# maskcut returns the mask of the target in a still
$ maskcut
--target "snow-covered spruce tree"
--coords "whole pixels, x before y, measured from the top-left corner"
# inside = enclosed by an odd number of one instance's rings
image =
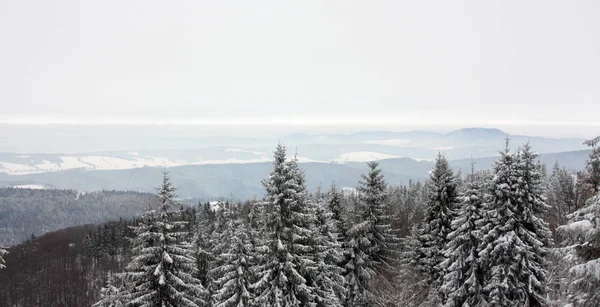
[[[480,230],[482,218],[483,189],[473,170],[466,180],[466,191],[460,197],[461,201],[457,211],[456,217],[452,222],[452,231],[448,235],[448,242],[443,251],[445,259],[441,265],[445,273],[440,291],[445,294],[446,301],[444,306],[448,307],[465,306],[483,306],[487,304],[483,295],[483,269],[480,265],[478,254],[478,250],[481,240],[482,234]]]
[[[396,248],[398,243],[396,238],[391,231],[391,227],[387,213],[387,186],[377,162],[368,162],[369,172],[363,176],[358,189],[359,195],[359,201],[355,210],[355,217],[356,223],[347,231],[344,251],[347,289],[345,305],[350,306],[367,306],[373,302],[373,292],[371,288],[372,278],[391,268],[391,262],[396,259]]]
[[[545,179],[542,173],[543,166],[538,160],[538,155],[532,151],[530,145],[527,143],[520,147],[517,156],[517,167],[518,183],[516,194],[518,198],[517,209],[520,213],[517,217],[520,221],[520,228],[517,234],[522,242],[528,247],[528,251],[521,251],[524,261],[520,263],[520,273],[519,278],[526,288],[527,300],[531,306],[545,306],[547,287],[546,283],[547,275],[547,261],[548,249],[552,243],[552,236],[547,223],[543,218],[549,209],[545,199],[544,183]]]
[[[585,207],[575,212],[569,216],[569,223],[558,228],[559,233],[563,239],[562,245],[567,252],[565,262],[574,262],[574,264],[570,269],[571,278],[567,279],[569,286],[569,300],[575,306],[583,306],[587,307],[596,306],[600,299],[600,278],[598,272],[600,272],[600,193],[588,200]]]
[[[267,253],[268,247],[265,243],[265,233],[267,229],[266,224],[266,220],[265,203],[262,201],[257,201],[252,206],[247,218],[248,220],[248,231],[252,245],[253,264],[258,264],[266,262],[263,259]],[[255,267],[252,266],[253,277],[256,277]]]
[[[193,245],[195,253],[196,264],[198,271],[195,277],[199,279],[204,288],[208,290],[210,289],[209,270],[211,269],[210,265],[214,260],[214,256],[212,252],[211,240],[210,239],[215,229],[215,225],[216,215],[210,204],[211,203],[205,203],[201,208],[197,214],[196,221],[197,219],[197,225],[195,225],[194,238],[194,243]]]
[[[593,191],[594,195],[600,191],[600,147],[595,147],[590,154],[589,159],[586,164],[586,174],[585,181]]]
[[[332,231],[334,227],[330,217],[331,215],[322,203],[324,197],[320,192],[315,199],[311,199],[306,186],[306,182],[304,174],[300,169],[297,162],[296,156],[288,162],[293,177],[296,180],[298,195],[301,201],[297,204],[303,204],[303,208],[297,208],[305,213],[302,218],[307,228],[311,231],[304,242],[310,249],[309,254],[312,264],[305,267],[305,269],[302,273],[307,278],[307,284],[314,289],[314,303],[318,306],[341,306],[340,298],[344,298],[344,290],[343,285],[344,279],[342,275],[343,271],[337,264],[340,260],[340,255],[339,246],[335,237]]]
[[[442,251],[448,242],[448,235],[452,230],[451,225],[455,215],[454,211],[458,201],[458,190],[456,178],[446,159],[443,155],[438,154],[434,167],[431,171],[429,181],[427,185],[429,197],[426,204],[424,222],[419,236],[420,250],[416,255],[420,256],[415,261],[417,265],[428,277],[429,284],[432,285],[432,290],[436,290],[441,284],[441,278],[444,274],[441,264],[445,259]]]
[[[169,212],[175,201],[174,189],[166,173],[164,171],[162,186],[156,190],[160,206],[157,211],[151,210],[145,213],[138,225],[133,227],[136,236],[132,241],[133,247],[132,251],[133,255],[131,262],[126,266],[125,281],[128,287],[128,292],[124,297],[127,306],[201,306],[205,304],[204,297],[207,292],[196,277],[197,271],[192,245],[186,242],[188,233],[179,231],[186,223],[182,221],[177,221]]]
[[[557,161],[553,168],[548,184],[547,199],[547,203],[550,207],[546,219],[549,223],[550,229],[554,232],[559,225],[564,225],[567,221],[567,216],[575,211],[576,204],[575,185],[575,181],[572,173],[564,167],[561,168]]]
[[[432,305],[423,304],[426,301],[432,288],[427,281],[428,277],[418,260],[426,256],[422,254],[421,243],[419,239],[422,235],[423,228],[420,228],[419,225],[413,225],[408,235],[401,239],[402,247],[400,258],[400,264],[397,269],[398,273],[393,282],[398,285],[396,293],[396,301],[399,306],[419,306],[423,307]]]
[[[541,218],[547,207],[542,196],[540,169],[539,164],[535,162],[536,155],[531,152],[528,145],[520,149],[518,154],[510,154],[507,140],[506,150],[502,151],[499,160],[494,163],[494,177],[490,186],[491,198],[485,203],[484,221],[481,226],[483,235],[479,254],[483,268],[487,268],[484,291],[488,303],[492,306],[545,306],[546,274],[544,258],[547,252],[547,247],[550,242],[550,235],[546,224]]]
[[[568,299],[575,306],[596,306],[598,301],[600,301],[600,273],[600,192],[597,192],[595,195],[586,201],[586,205],[568,216],[569,220],[567,225],[558,227],[558,232],[563,240],[561,245],[566,254],[564,261],[568,263],[575,263],[569,270],[571,277],[567,281],[569,285],[568,291],[569,295]],[[593,156],[598,148],[594,148],[586,169],[588,176],[594,168],[591,164],[595,163]],[[600,137],[585,143],[591,146],[595,146],[600,138]],[[593,184],[593,181],[588,181],[588,184]],[[599,190],[597,185],[595,191]]]
[[[214,306],[221,307],[237,306],[239,307],[250,306],[252,295],[250,291],[250,286],[252,282],[252,274],[250,271],[252,264],[252,244],[250,239],[247,225],[238,218],[234,218],[232,213],[228,213],[231,218],[225,221],[226,228],[218,234],[219,242],[218,246],[219,253],[215,255],[218,260],[218,265],[210,271],[210,275],[214,278],[213,284],[214,288],[213,297]],[[223,210],[231,210],[229,209],[220,209]]]
[[[302,195],[305,187],[299,186],[299,181],[293,168],[294,166],[286,161],[286,149],[280,143],[274,153],[274,165],[269,177],[262,182],[266,190],[267,232],[265,243],[268,249],[257,269],[260,280],[251,286],[257,294],[253,301],[253,305],[270,306],[315,306],[315,288],[308,284],[307,274],[315,265],[311,255],[310,236],[314,233],[310,228],[311,219],[309,209],[305,202],[306,198]]]
[[[107,282],[106,286],[101,288],[100,292],[101,296],[99,301],[91,307],[120,307],[124,306],[121,295],[122,295],[122,291],[121,287],[116,287],[114,280],[114,274],[108,271],[107,276]]]
[[[368,162],[369,172],[363,175],[358,188],[360,202],[358,216],[363,220],[370,220],[370,232],[373,237],[373,253],[371,254],[380,271],[386,270],[390,268],[393,261],[397,260],[398,239],[392,231],[388,208],[389,206],[387,196],[387,184],[377,162]]]
[[[151,204],[148,204],[148,209],[136,217],[137,226],[130,226],[135,236],[129,239],[131,246],[132,259],[129,264],[125,267],[125,272],[116,275],[122,278],[124,287],[121,292],[122,299],[125,305],[134,298],[134,295],[139,295],[140,291],[146,290],[154,286],[151,280],[152,276],[152,272],[144,272],[141,267],[135,270],[131,265],[136,258],[140,261],[138,265],[143,266],[143,259],[148,259],[146,262],[150,264],[149,256],[157,251],[155,250],[157,243],[154,233],[157,233],[156,219],[157,221],[157,211],[153,209]],[[151,307],[151,304],[146,305]]]
[[[333,184],[327,196],[326,203],[326,207],[323,213],[326,214],[331,223],[331,227],[327,227],[328,236],[333,236],[332,241],[336,242],[335,247],[330,254],[336,256],[328,258],[331,260],[336,259],[336,265],[342,269],[342,273],[343,275],[344,259],[344,251],[346,248],[346,236],[348,229],[348,213],[345,207],[343,197],[336,188]],[[342,294],[345,298],[345,279],[343,279],[341,285],[344,289]],[[320,214],[318,214],[318,219],[323,220],[319,218]],[[343,298],[342,302],[346,300]]]
[[[482,267],[486,267],[485,281],[486,285],[484,289],[487,301],[493,306],[499,306],[524,305],[524,294],[516,298],[515,292],[522,292],[514,265],[516,250],[525,250],[526,248],[518,238],[515,231],[517,224],[516,215],[520,213],[516,211],[517,198],[514,192],[514,187],[517,183],[516,162],[516,156],[510,153],[507,140],[506,149],[500,153],[500,159],[494,162],[493,168],[494,176],[490,185],[491,199],[484,204],[484,222],[481,227],[483,235],[479,255]]]
[[[8,250],[7,252],[4,248],[0,247],[0,269],[5,268],[5,262],[4,257],[7,253],[8,255]]]
[[[219,200],[215,206],[215,219],[209,239],[210,253],[214,256],[210,261],[210,271],[216,267],[221,265],[218,255],[226,252],[229,248],[229,241],[222,239],[227,239],[231,231],[230,227],[233,219],[235,219],[235,214],[229,203]],[[209,279],[213,278],[209,273]]]
[[[333,184],[327,196],[327,205],[328,209],[331,214],[330,217],[332,221],[334,229],[332,227],[331,232],[335,234],[337,240],[341,243],[345,241],[345,234],[348,228],[347,223],[347,213],[345,209],[343,201],[342,196]]]
[[[317,232],[313,235],[311,244],[313,251],[316,268],[311,274],[311,280],[313,281],[317,295],[317,301],[318,306],[341,306],[341,302],[345,301],[345,281],[343,268],[338,265],[343,258],[341,244],[338,242],[335,223],[332,219],[332,214],[327,208],[325,203],[314,203],[315,219],[315,229]]]
[[[253,203],[249,213],[248,214],[248,223],[251,228],[261,232],[261,234],[266,227],[266,212],[265,203],[262,201],[257,201]]]

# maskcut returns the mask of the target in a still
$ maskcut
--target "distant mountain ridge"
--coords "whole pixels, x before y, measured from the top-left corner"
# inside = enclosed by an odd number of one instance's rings
[[[210,200],[221,197],[243,200],[263,197],[264,189],[261,184],[261,180],[267,177],[272,167],[272,162],[253,163],[192,165],[177,166],[169,168],[174,183],[178,188],[177,194],[182,198],[195,198]],[[0,186],[36,185],[62,189],[73,189],[81,191],[126,190],[145,192],[154,192],[154,188],[160,179],[162,167],[144,167],[132,169],[84,171],[80,169],[24,175],[0,174]],[[360,179],[360,175],[367,170],[365,162],[332,163],[328,162],[307,162],[299,165],[306,174],[308,187],[313,191],[319,187],[328,188],[333,182],[339,187],[355,187]],[[380,160],[379,162],[387,181],[392,185],[405,184],[410,180],[425,180],[429,171],[433,165],[432,161],[423,160],[419,161],[411,158],[392,158]],[[567,152],[544,154],[540,155],[540,160],[550,171],[555,161],[572,170],[582,170],[589,155],[589,150]],[[450,160],[450,164],[456,171],[460,170],[464,173],[470,170],[471,159]],[[476,169],[489,169],[497,157],[474,158]]]
[[[0,153],[0,173],[15,175],[54,172],[77,169],[86,170],[120,170],[147,167],[171,167],[200,165],[261,163],[271,161],[271,153],[275,145],[280,142],[297,152],[300,163],[315,162],[324,162],[346,163],[395,158],[411,158],[417,160],[433,160],[440,151],[449,159],[481,158],[493,156],[503,147],[508,135],[514,147],[529,141],[534,150],[541,153],[552,153],[587,149],[583,139],[569,138],[551,138],[510,135],[501,130],[492,128],[465,128],[446,133],[418,130],[401,132],[387,131],[365,131],[348,134],[309,134],[303,133],[288,135],[271,142],[264,141],[253,143],[242,140],[230,146],[216,146],[213,138],[205,142],[194,143],[195,148],[185,149],[154,149],[119,151],[56,154],[40,153],[23,154],[19,153]]]

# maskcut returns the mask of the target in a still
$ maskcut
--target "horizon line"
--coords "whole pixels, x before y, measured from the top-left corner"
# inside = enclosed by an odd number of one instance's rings
[[[112,125],[135,126],[279,126],[283,125],[292,126],[332,126],[355,125],[382,126],[441,126],[472,127],[477,126],[484,127],[507,126],[556,126],[591,127],[600,126],[600,122],[550,122],[523,120],[493,120],[461,122],[426,121],[411,119],[412,120],[387,118],[381,119],[372,118],[352,119],[325,119],[305,118],[288,119],[277,117],[264,118],[204,119],[110,119],[105,118],[95,119],[79,119],[36,117],[21,117],[10,119],[0,119],[0,125],[22,125],[37,126],[52,125],[75,126],[97,126]]]

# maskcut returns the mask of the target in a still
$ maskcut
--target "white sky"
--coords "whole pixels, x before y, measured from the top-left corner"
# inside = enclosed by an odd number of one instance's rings
[[[600,1],[311,1],[115,1],[1,0],[0,5],[0,123],[226,123],[339,123],[472,126],[477,125],[589,126],[597,132],[600,127]]]

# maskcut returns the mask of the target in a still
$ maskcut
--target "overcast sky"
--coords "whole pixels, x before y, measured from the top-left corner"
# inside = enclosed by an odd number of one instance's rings
[[[92,1],[2,0],[0,4],[0,123],[153,123],[158,121],[180,123],[343,123],[397,123],[409,125],[499,126],[514,125],[571,125],[600,127],[600,1],[276,1]]]

